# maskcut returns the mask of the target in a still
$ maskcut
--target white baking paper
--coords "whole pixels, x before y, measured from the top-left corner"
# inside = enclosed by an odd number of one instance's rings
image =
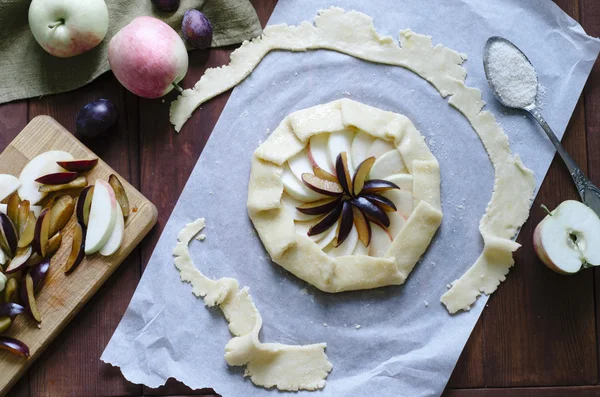
[[[470,124],[427,83],[408,70],[364,62],[346,55],[325,51],[302,53],[275,52],[267,56],[255,71],[233,92],[169,220],[130,305],[101,359],[120,368],[128,380],[157,388],[172,376],[193,388],[211,387],[224,396],[273,396],[273,392],[255,386],[243,375],[243,368],[227,366],[223,348],[231,336],[220,310],[207,308],[192,294],[190,285],[181,282],[171,256],[180,228],[199,217],[207,217],[206,241],[192,243],[191,252],[196,265],[211,278],[234,277],[249,290],[264,319],[261,340],[291,344],[328,343],[326,352],[334,367],[320,396],[440,396],[487,299],[483,296],[469,312],[450,316],[439,300],[450,282],[461,276],[480,254],[483,244],[477,227],[492,193],[493,171],[487,155]],[[346,97],[408,116],[422,133],[441,165],[444,221],[432,245],[404,285],[368,291],[331,294],[319,292],[270,261],[246,214],[246,198],[251,154],[286,115],[296,110]],[[393,0],[379,1],[281,0],[268,23],[297,24],[305,20],[312,21],[318,10],[334,5],[363,12],[373,17],[378,32],[396,37],[405,28],[433,36],[433,41],[469,55],[467,84],[482,89],[484,98],[509,136],[512,148],[535,173],[539,187],[553,157],[554,149],[535,122],[520,112],[505,109],[494,100],[483,75],[482,49],[488,36],[501,35],[515,42],[534,63],[545,91],[543,114],[561,137],[599,50],[600,42],[585,35],[581,27],[550,1],[518,0],[494,1],[466,0],[457,1]]]

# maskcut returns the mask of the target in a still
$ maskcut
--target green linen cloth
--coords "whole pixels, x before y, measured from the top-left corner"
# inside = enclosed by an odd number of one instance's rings
[[[181,23],[184,12],[191,8],[199,9],[208,17],[213,27],[213,47],[239,43],[257,36],[261,33],[261,27],[255,11],[248,0],[182,0],[179,9],[174,13],[158,11],[149,0],[106,0],[109,11],[109,29],[106,37],[97,47],[85,53],[69,58],[57,58],[44,51],[34,38],[29,28],[28,17],[29,0],[0,0],[0,103],[36,96],[59,93],[75,89],[88,83],[110,69],[107,59],[108,44],[113,35],[135,18],[144,15],[154,16],[166,22],[181,34]]]

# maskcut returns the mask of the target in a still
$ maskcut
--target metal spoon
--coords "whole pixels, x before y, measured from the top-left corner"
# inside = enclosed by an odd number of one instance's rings
[[[532,64],[522,51],[511,42],[501,37],[493,36],[488,39],[485,46],[483,60],[486,77],[489,84],[495,96],[504,106],[524,110],[528,112],[537,120],[555,147],[558,153],[566,165],[572,177],[582,201],[592,209],[600,216],[600,191],[584,174],[576,163],[567,152],[541,114],[537,104],[537,90],[534,102],[523,107],[515,107],[505,102],[498,92],[489,75],[488,68],[490,52],[490,47],[494,42],[501,41],[513,47],[523,55],[527,61]]]

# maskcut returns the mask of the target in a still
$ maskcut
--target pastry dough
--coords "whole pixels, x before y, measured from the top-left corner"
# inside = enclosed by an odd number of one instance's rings
[[[404,116],[372,107],[347,99],[343,99],[297,111],[285,118],[272,135],[256,149],[252,161],[247,204],[249,215],[268,253],[274,261],[295,275],[325,292],[337,292],[403,284],[414,266],[428,247],[442,220],[440,197],[440,172],[439,165],[412,123]],[[337,138],[340,132],[352,137],[366,133],[375,140],[387,142],[379,145],[392,150],[379,158],[398,156],[395,163],[402,166],[397,168],[391,167],[388,172],[395,175],[410,170],[416,173],[411,178],[414,195],[407,191],[393,191],[409,195],[407,221],[397,213],[390,213],[394,231],[397,235],[384,251],[382,257],[366,256],[361,248],[356,233],[352,233],[344,243],[336,248],[330,248],[329,244],[335,234],[335,226],[320,235],[309,237],[305,234],[310,221],[302,221],[295,227],[294,212],[289,209],[290,205],[282,199],[285,183],[281,183],[287,160],[299,163],[298,155],[306,156],[306,150],[297,143],[308,145],[312,137],[328,134]],[[387,239],[387,234],[373,234],[372,240]],[[350,152],[351,142],[347,140],[348,146]],[[392,215],[401,218],[396,220]]]
[[[409,69],[433,85],[444,98],[450,96],[449,103],[460,111],[469,121],[486,148],[495,171],[494,192],[480,225],[480,229],[486,243],[494,236],[504,240],[503,253],[512,252],[511,240],[520,226],[527,220],[535,186],[533,173],[522,164],[518,156],[511,153],[507,137],[490,112],[481,110],[484,105],[480,91],[465,85],[466,70],[462,65],[467,56],[440,45],[433,46],[431,37],[405,30],[400,32],[400,47],[391,37],[380,36],[374,28],[372,18],[362,13],[354,11],[346,12],[336,6],[318,13],[314,25],[306,21],[297,26],[275,25],[266,27],[262,36],[251,41],[244,42],[241,47],[232,53],[230,65],[208,70],[192,89],[185,90],[171,106],[170,119],[178,132],[195,109],[207,100],[231,88],[248,76],[266,54],[273,50],[304,51],[318,49],[327,49],[340,52],[371,62],[399,66]],[[470,278],[467,272],[461,279],[454,282],[452,288],[442,297],[442,301],[452,313],[462,309],[467,310],[481,292],[490,293],[495,289],[490,287],[504,280],[506,274],[513,263],[506,254],[493,261],[483,253],[474,266],[482,271],[483,277]],[[291,146],[285,151],[293,151],[298,147]],[[505,272],[494,271],[499,267],[503,268]],[[401,123],[402,119],[396,118],[396,123]],[[288,132],[285,138],[291,138]]]
[[[229,330],[235,336],[225,345],[225,359],[230,366],[246,366],[244,377],[248,375],[254,384],[268,388],[275,387],[281,390],[290,391],[319,389],[325,387],[325,380],[332,367],[324,351],[326,347],[326,343],[300,346],[271,343],[263,343],[259,341],[259,333],[262,326],[262,319],[246,287],[240,290],[237,280],[230,278],[222,278],[216,281],[206,277],[194,266],[188,247],[190,241],[205,227],[205,220],[201,218],[187,225],[178,235],[179,242],[174,250],[175,265],[180,272],[181,281],[192,283],[192,292],[199,297],[203,297],[206,305],[210,307],[218,305],[229,323]]]

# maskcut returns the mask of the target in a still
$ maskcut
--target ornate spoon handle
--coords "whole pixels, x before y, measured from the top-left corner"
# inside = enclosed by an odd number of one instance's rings
[[[583,202],[596,212],[600,217],[600,191],[584,174],[576,163],[567,152],[558,139],[535,105],[524,108],[537,120],[553,144],[566,165],[572,177],[581,198]]]

